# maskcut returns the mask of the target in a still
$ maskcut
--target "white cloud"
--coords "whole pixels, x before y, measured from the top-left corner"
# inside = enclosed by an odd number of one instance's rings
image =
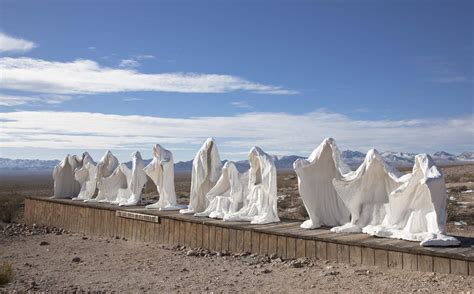
[[[133,59],[124,59],[120,61],[119,66],[119,67],[126,68],[133,68],[141,66],[139,65],[141,64],[137,61]]]
[[[233,101],[235,102],[231,102],[230,104],[238,108],[243,108],[248,109],[253,107],[247,103],[249,102],[245,101]]]
[[[135,54],[134,59],[138,60],[153,59],[155,58],[155,56],[148,54],[142,54],[140,55],[136,55]]]
[[[278,150],[280,154],[294,154],[307,155],[326,137],[330,136],[335,138],[342,149],[366,151],[371,148],[387,150],[418,152],[431,152],[441,150],[456,152],[471,150],[474,145],[474,116],[446,119],[374,120],[356,120],[344,115],[323,111],[317,111],[300,115],[281,113],[250,113],[234,116],[178,118],[168,118],[132,115],[128,116],[81,112],[48,112],[44,111],[32,112],[19,111],[19,112],[0,113],[0,140],[2,148],[7,147],[15,148],[26,147],[57,149],[111,149],[115,150],[148,149],[155,143],[163,143],[173,150],[173,146],[180,147],[198,146],[208,136],[216,137],[221,152],[228,154],[243,154],[252,146],[257,144],[266,150]],[[193,155],[187,153],[185,160]]]
[[[38,45],[33,42],[26,40],[18,38],[16,38],[0,32],[0,52],[26,52],[31,50],[37,47],[37,46]]]
[[[133,98],[123,98],[122,101],[129,102],[136,101],[140,101],[144,100],[140,98],[135,98],[131,97]]]
[[[0,87],[4,89],[57,94],[86,94],[111,93],[135,91],[177,92],[182,93],[223,93],[237,91],[246,91],[265,94],[286,95],[297,94],[297,92],[277,86],[255,83],[236,76],[215,74],[183,73],[171,73],[145,74],[132,69],[124,69],[104,67],[91,60],[78,60],[71,62],[55,62],[38,59],[26,58],[13,58],[5,57],[0,59],[0,71],[2,75],[2,81]]]
[[[59,104],[72,99],[72,97],[64,95],[42,95],[34,97],[25,96],[9,95],[0,93],[0,106],[9,106],[9,107],[21,105],[26,105],[35,104],[33,105],[42,104]]]

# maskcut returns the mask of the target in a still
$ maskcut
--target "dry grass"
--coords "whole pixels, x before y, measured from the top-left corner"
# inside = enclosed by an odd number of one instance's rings
[[[0,199],[0,221],[6,223],[11,223],[17,220],[22,218],[24,207],[24,197],[17,193],[14,192],[8,195],[3,195]]]
[[[0,267],[0,285],[4,285],[12,281],[14,276],[13,269],[11,263],[7,262],[3,262],[1,266]]]

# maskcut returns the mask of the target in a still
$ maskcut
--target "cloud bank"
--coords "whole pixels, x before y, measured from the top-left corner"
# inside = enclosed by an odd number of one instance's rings
[[[182,93],[225,93],[237,91],[244,91],[263,94],[284,95],[298,94],[297,92],[278,86],[269,85],[252,82],[236,76],[216,74],[186,73],[169,73],[147,74],[128,68],[118,68],[104,67],[91,60],[78,60],[71,62],[59,62],[28,58],[15,58],[5,57],[0,59],[0,71],[2,75],[2,82],[0,88],[10,90],[71,95],[78,94],[94,94],[139,91],[173,92]]]
[[[10,95],[2,93],[0,93],[0,106],[8,106],[10,107],[29,104],[27,105],[55,104],[59,104],[72,99],[72,97],[65,95],[58,95],[54,94],[34,96],[33,97],[27,96]]]
[[[37,47],[37,45],[33,42],[26,40],[18,38],[13,37],[1,32],[0,33],[0,52],[26,52],[31,50]]]
[[[0,140],[2,147],[33,147],[55,149],[107,149],[118,150],[149,149],[155,143],[163,144],[171,149],[201,144],[204,139],[211,135],[218,140],[220,151],[227,154],[240,154],[247,151],[252,145],[258,145],[272,153],[308,155],[325,137],[332,136],[337,140],[342,149],[366,151],[370,149],[423,152],[431,152],[441,150],[456,152],[472,150],[474,143],[474,116],[446,119],[378,120],[356,120],[341,114],[319,110],[314,112],[298,115],[283,113],[249,113],[233,116],[177,118],[170,118],[130,115],[116,115],[82,112],[28,112],[22,111],[16,112],[0,113]]]

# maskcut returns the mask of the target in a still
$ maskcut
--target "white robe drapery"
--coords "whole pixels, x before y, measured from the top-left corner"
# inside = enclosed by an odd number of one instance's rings
[[[155,184],[159,194],[159,199],[156,203],[145,206],[150,209],[157,208],[161,210],[178,210],[182,207],[178,205],[177,206],[174,179],[174,162],[172,153],[158,144],[153,147],[153,160],[144,169],[145,173],[150,177]]]
[[[247,196],[248,186],[248,172],[242,173],[239,172],[234,162],[228,160],[222,169],[222,174],[214,187],[207,193],[206,198],[208,199],[209,203],[208,207],[201,213],[196,213],[195,216],[206,216],[212,218],[217,218],[222,219],[225,215],[237,212],[239,210],[243,207],[245,197]]]
[[[340,152],[333,138],[326,138],[311,154],[307,159],[298,159],[293,164],[294,169],[298,177],[299,192],[309,216],[311,218],[302,223],[301,227],[307,229],[313,229],[322,226],[339,226],[349,222],[349,212],[343,201],[338,195],[333,185],[333,179],[340,180],[344,174],[351,171],[342,161],[340,157]]]
[[[81,188],[79,194],[72,200],[77,200],[81,201],[91,199],[94,195],[97,187],[96,182],[97,167],[91,156],[85,151],[82,157],[82,167],[76,169],[75,173],[75,177],[76,181],[80,183]]]
[[[220,177],[222,170],[222,164],[216,144],[212,138],[208,138],[197,153],[193,161],[191,183],[190,198],[188,207],[186,209],[180,210],[180,213],[199,213],[204,211],[208,207],[209,203],[208,199],[206,198],[206,194],[212,189]]]
[[[81,189],[81,185],[75,178],[74,174],[77,168],[80,168],[82,164],[82,159],[75,155],[68,155],[53,169],[54,191],[53,198],[58,199],[70,199],[76,197],[79,193]]]
[[[93,199],[85,200],[85,202],[111,202],[115,200],[117,195],[117,182],[121,182],[123,174],[119,174],[119,170],[117,169],[119,166],[119,162],[117,158],[113,155],[111,151],[106,151],[106,152],[99,162],[97,166],[96,182],[97,182],[98,193],[97,197]]]
[[[135,206],[140,202],[143,189],[147,181],[147,177],[144,168],[145,166],[142,158],[140,152],[137,151],[132,154],[132,169],[130,170],[124,163],[119,166],[120,171],[125,177],[119,176],[121,181],[125,180],[125,183],[119,183],[119,187],[125,186],[125,188],[118,188],[117,192],[117,196],[115,201],[113,201],[113,204],[117,204],[120,206]]]
[[[453,237],[446,235],[446,216],[447,197],[444,177],[441,171],[434,163],[433,159],[428,154],[420,154],[415,157],[415,164],[411,176],[406,178],[404,183],[389,195],[389,202],[387,208],[387,215],[382,225],[367,227],[363,230],[367,233],[381,237],[385,237],[415,241],[419,241],[422,246],[456,246],[460,244],[459,240]]]
[[[372,149],[367,153],[364,161],[357,170],[346,175],[339,179],[333,179],[334,187],[337,193],[351,213],[351,221],[341,226],[332,228],[331,231],[336,232],[362,232],[365,227],[371,225],[381,225],[386,215],[386,206],[389,201],[389,194],[401,185],[403,179],[398,171],[389,166],[375,149]]]
[[[278,216],[277,205],[277,179],[276,168],[272,157],[258,147],[253,147],[249,153],[250,170],[249,173],[248,192],[242,209],[234,213],[230,213],[224,216],[224,221],[249,221],[253,224],[266,224],[280,221]]]

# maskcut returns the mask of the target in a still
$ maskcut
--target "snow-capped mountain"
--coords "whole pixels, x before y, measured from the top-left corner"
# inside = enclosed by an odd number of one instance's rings
[[[462,153],[456,157],[458,161],[474,161],[474,152],[464,152]]]
[[[31,170],[36,171],[47,170],[51,170],[61,161],[57,160],[40,160],[36,159],[34,160],[20,159],[16,159],[0,158],[0,170]]]
[[[365,158],[365,154],[361,152],[357,151],[346,150],[341,152],[341,157],[344,162],[351,167],[357,166],[361,164],[364,160]]]
[[[0,171],[42,171],[49,172],[53,170],[54,166],[61,162],[58,160],[29,160],[0,158]],[[444,151],[440,151],[431,155],[436,163],[440,165],[474,163],[474,152],[464,152],[458,155],[454,155]],[[408,167],[414,164],[415,153],[385,151],[380,154],[389,164],[399,167]],[[363,162],[366,154],[358,151],[345,150],[341,154],[342,160],[348,164],[351,168],[355,168]],[[293,163],[296,159],[305,157],[294,155],[287,156],[273,156],[274,161],[277,169],[284,170],[293,169]],[[187,161],[182,161],[175,163],[175,171],[180,172],[189,172],[192,168],[192,160]],[[248,160],[236,161],[237,168],[242,171],[248,170],[249,166]],[[124,163],[131,168],[131,161]],[[152,159],[145,159],[145,164],[149,163]],[[224,159],[223,164],[227,161]]]

